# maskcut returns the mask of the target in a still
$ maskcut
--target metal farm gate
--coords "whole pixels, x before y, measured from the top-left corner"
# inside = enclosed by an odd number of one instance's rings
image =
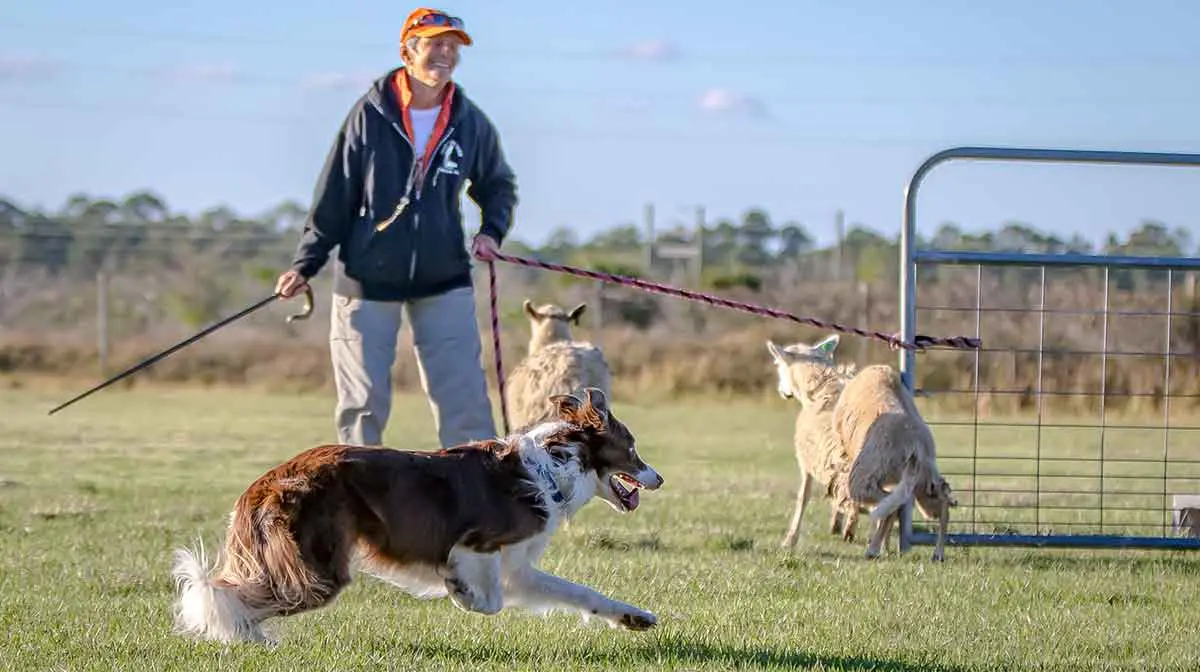
[[[901,334],[910,343],[916,333],[973,333],[984,342],[980,351],[900,351],[901,371],[910,390],[919,378],[930,397],[918,399],[938,441],[939,465],[957,494],[959,506],[951,511],[949,545],[1188,549],[1200,549],[1200,319],[1195,280],[1200,258],[1010,253],[916,249],[916,192],[931,169],[950,160],[980,160],[1174,166],[1200,166],[1200,155],[1009,148],[967,147],[947,149],[930,157],[914,173],[907,188],[901,243]],[[913,532],[911,510],[902,522],[901,548],[934,543],[932,521]]]

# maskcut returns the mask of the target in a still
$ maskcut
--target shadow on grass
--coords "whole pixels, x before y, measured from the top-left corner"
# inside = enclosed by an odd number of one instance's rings
[[[970,559],[973,564],[1000,566],[1016,566],[1034,569],[1070,569],[1100,571],[1112,569],[1166,571],[1173,573],[1189,575],[1200,575],[1200,553],[1193,551],[1128,551],[1124,552],[1059,549],[1033,550],[989,550],[985,556],[977,556]],[[953,549],[947,548],[948,560]]]
[[[785,646],[724,644],[713,644],[689,641],[677,636],[663,636],[653,642],[635,645],[579,649],[569,654],[555,653],[544,654],[530,650],[516,650],[492,645],[464,646],[414,643],[409,647],[413,653],[422,656],[465,663],[517,663],[526,665],[544,662],[560,664],[566,662],[605,669],[623,666],[663,666],[715,664],[725,669],[759,668],[806,669],[819,666],[823,669],[886,672],[928,671],[939,672],[958,672],[965,669],[926,661],[907,661],[880,659],[869,656],[851,656],[815,653],[791,649]]]
[[[1164,572],[1188,576],[1200,576],[1200,552],[1167,550],[1158,551],[1144,550],[1036,549],[970,548],[947,546],[945,564],[930,563],[931,546],[917,545],[905,554],[899,554],[894,547],[885,551],[879,560],[868,561],[863,558],[861,548],[834,550],[813,545],[782,556],[780,561],[785,569],[800,569],[807,561],[886,564],[890,562],[908,564],[926,564],[932,567],[951,569],[956,566],[989,567],[1016,567],[1038,570],[1063,570],[1100,572],[1114,570]]]

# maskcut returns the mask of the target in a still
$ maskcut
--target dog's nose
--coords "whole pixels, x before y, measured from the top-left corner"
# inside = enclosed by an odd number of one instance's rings
[[[658,489],[664,484],[665,480],[656,470],[648,466],[644,469],[650,477],[642,481],[645,486],[649,489]]]

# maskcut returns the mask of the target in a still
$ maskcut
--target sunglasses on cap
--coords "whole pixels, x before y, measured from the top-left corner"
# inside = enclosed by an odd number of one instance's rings
[[[440,27],[444,26],[459,30],[464,30],[464,22],[459,18],[440,13],[428,13],[416,19],[410,24],[409,28],[424,27],[428,26],[435,27]]]

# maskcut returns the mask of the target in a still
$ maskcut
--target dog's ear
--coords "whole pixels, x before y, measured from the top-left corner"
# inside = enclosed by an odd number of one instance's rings
[[[541,316],[536,309],[530,300],[527,297],[523,302],[523,310],[531,319],[537,320],[541,318]]]
[[[581,303],[571,310],[568,315],[568,321],[578,326],[579,324],[579,319],[586,309],[586,303]]]
[[[584,403],[578,398],[569,394],[557,394],[549,397],[549,401],[554,407],[556,416],[565,419],[572,419],[578,414]]]
[[[584,396],[589,407],[599,414],[603,421],[607,421],[609,414],[609,406],[607,398],[603,391],[595,387],[588,387],[584,389]]]

